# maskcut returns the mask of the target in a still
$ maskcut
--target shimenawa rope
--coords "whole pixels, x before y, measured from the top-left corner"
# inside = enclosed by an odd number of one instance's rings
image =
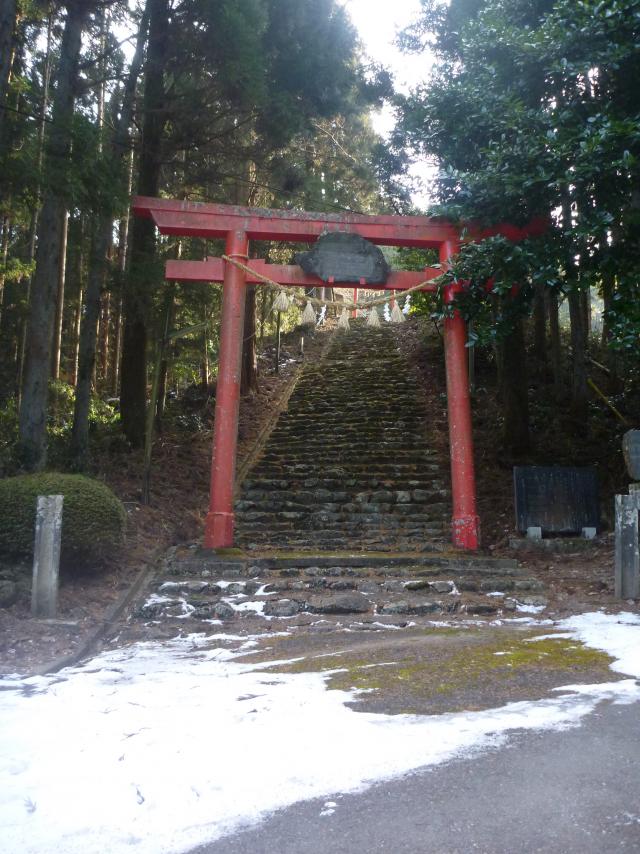
[[[368,309],[379,305],[383,305],[389,301],[389,296],[363,301],[336,301],[314,298],[307,295],[303,296],[293,295],[293,299],[301,305],[305,303],[305,312],[308,304],[319,306],[333,306],[347,310]],[[284,286],[244,264],[226,255],[221,255],[222,259],[255,277],[279,293],[273,308],[277,311],[284,311],[289,308],[290,302],[285,290],[286,287],[301,287],[296,285],[288,285]],[[443,278],[443,274],[433,279],[426,280],[401,292],[394,293],[393,297],[396,301],[395,307],[400,312],[397,300],[423,288],[429,284],[437,283]],[[281,309],[278,304],[283,305]]]

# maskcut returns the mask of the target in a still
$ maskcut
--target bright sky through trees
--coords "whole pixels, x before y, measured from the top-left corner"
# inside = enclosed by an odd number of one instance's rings
[[[369,56],[376,61],[386,66],[393,74],[398,88],[403,92],[423,80],[431,64],[431,57],[427,55],[410,55],[402,54],[395,43],[397,35],[419,17],[421,6],[420,0],[356,0],[345,0],[345,5]]]
[[[345,6],[359,34],[367,53],[372,59],[388,68],[393,75],[397,89],[404,93],[425,80],[429,73],[433,60],[431,53],[413,54],[402,54],[395,42],[398,34],[419,17],[421,10],[421,0],[345,0]],[[410,172],[425,183],[424,191],[414,195],[414,201],[420,206],[425,206],[429,203],[428,182],[433,173],[434,167],[423,162],[414,164]],[[374,126],[378,132],[387,135],[392,129],[394,122],[393,111],[389,106],[374,115]]]
[[[393,75],[396,88],[404,93],[425,80],[432,66],[433,58],[430,53],[416,54],[403,54],[395,43],[398,34],[419,17],[421,10],[421,0],[344,0],[344,4],[359,35],[368,56],[388,69]],[[423,162],[414,164],[410,172],[425,183],[424,191],[414,194],[414,201],[420,206],[427,206],[430,197],[426,185],[433,174],[434,167]],[[386,137],[394,126],[393,111],[389,105],[373,114],[373,127]],[[132,34],[124,26],[116,29],[120,39],[124,40]],[[133,52],[133,44],[126,42],[122,45],[129,60]]]

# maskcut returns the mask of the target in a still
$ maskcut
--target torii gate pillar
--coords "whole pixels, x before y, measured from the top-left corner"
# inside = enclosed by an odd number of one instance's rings
[[[466,342],[467,338],[465,321],[456,308],[451,316],[446,317],[444,323],[444,334],[448,411],[453,514],[452,523],[452,543],[454,547],[469,550],[478,550],[480,539],[480,520],[477,514],[475,476],[473,452],[473,441]],[[440,248],[440,259],[444,267],[459,247],[451,241],[445,241]],[[444,297],[446,305],[454,302],[456,294],[463,290],[463,285],[455,283],[446,286]]]
[[[246,275],[242,270],[227,262],[225,267],[222,303],[221,334],[216,392],[210,498],[210,505],[205,524],[204,546],[211,549],[232,547],[234,543],[234,516],[233,507],[236,461],[244,320],[246,293]],[[226,255],[246,263],[248,255],[248,240],[246,232],[239,230],[227,232],[226,245]]]

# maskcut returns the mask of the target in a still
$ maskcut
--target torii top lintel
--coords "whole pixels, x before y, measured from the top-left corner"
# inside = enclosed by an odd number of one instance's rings
[[[329,231],[341,231],[358,234],[375,244],[424,248],[436,248],[447,242],[456,243],[461,240],[461,228],[444,220],[425,216],[380,215],[373,216],[349,213],[319,213],[291,210],[252,208],[221,204],[202,203],[147,197],[136,197],[133,201],[133,211],[137,216],[151,217],[162,234],[207,238],[223,238],[231,231],[244,231],[249,239],[291,242],[313,242],[322,234]],[[506,224],[486,229],[465,227],[465,239],[478,239],[499,233],[515,242],[544,230],[546,224],[535,222],[523,228]]]

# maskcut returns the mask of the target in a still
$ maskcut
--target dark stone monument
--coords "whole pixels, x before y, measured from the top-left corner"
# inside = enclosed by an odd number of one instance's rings
[[[318,276],[322,281],[337,283],[360,283],[363,279],[365,284],[385,284],[388,278],[390,269],[380,249],[375,245],[358,235],[342,232],[329,232],[320,237],[311,251],[294,255],[297,262],[307,274]]]
[[[597,475],[596,470],[590,467],[532,466],[516,466],[514,470],[514,481],[517,531],[524,533],[530,528],[541,528],[543,534],[579,534],[586,528],[599,528],[599,509]]]
[[[640,430],[633,429],[626,432],[623,437],[623,441],[622,445],[625,464],[630,477],[635,481],[640,481]]]

